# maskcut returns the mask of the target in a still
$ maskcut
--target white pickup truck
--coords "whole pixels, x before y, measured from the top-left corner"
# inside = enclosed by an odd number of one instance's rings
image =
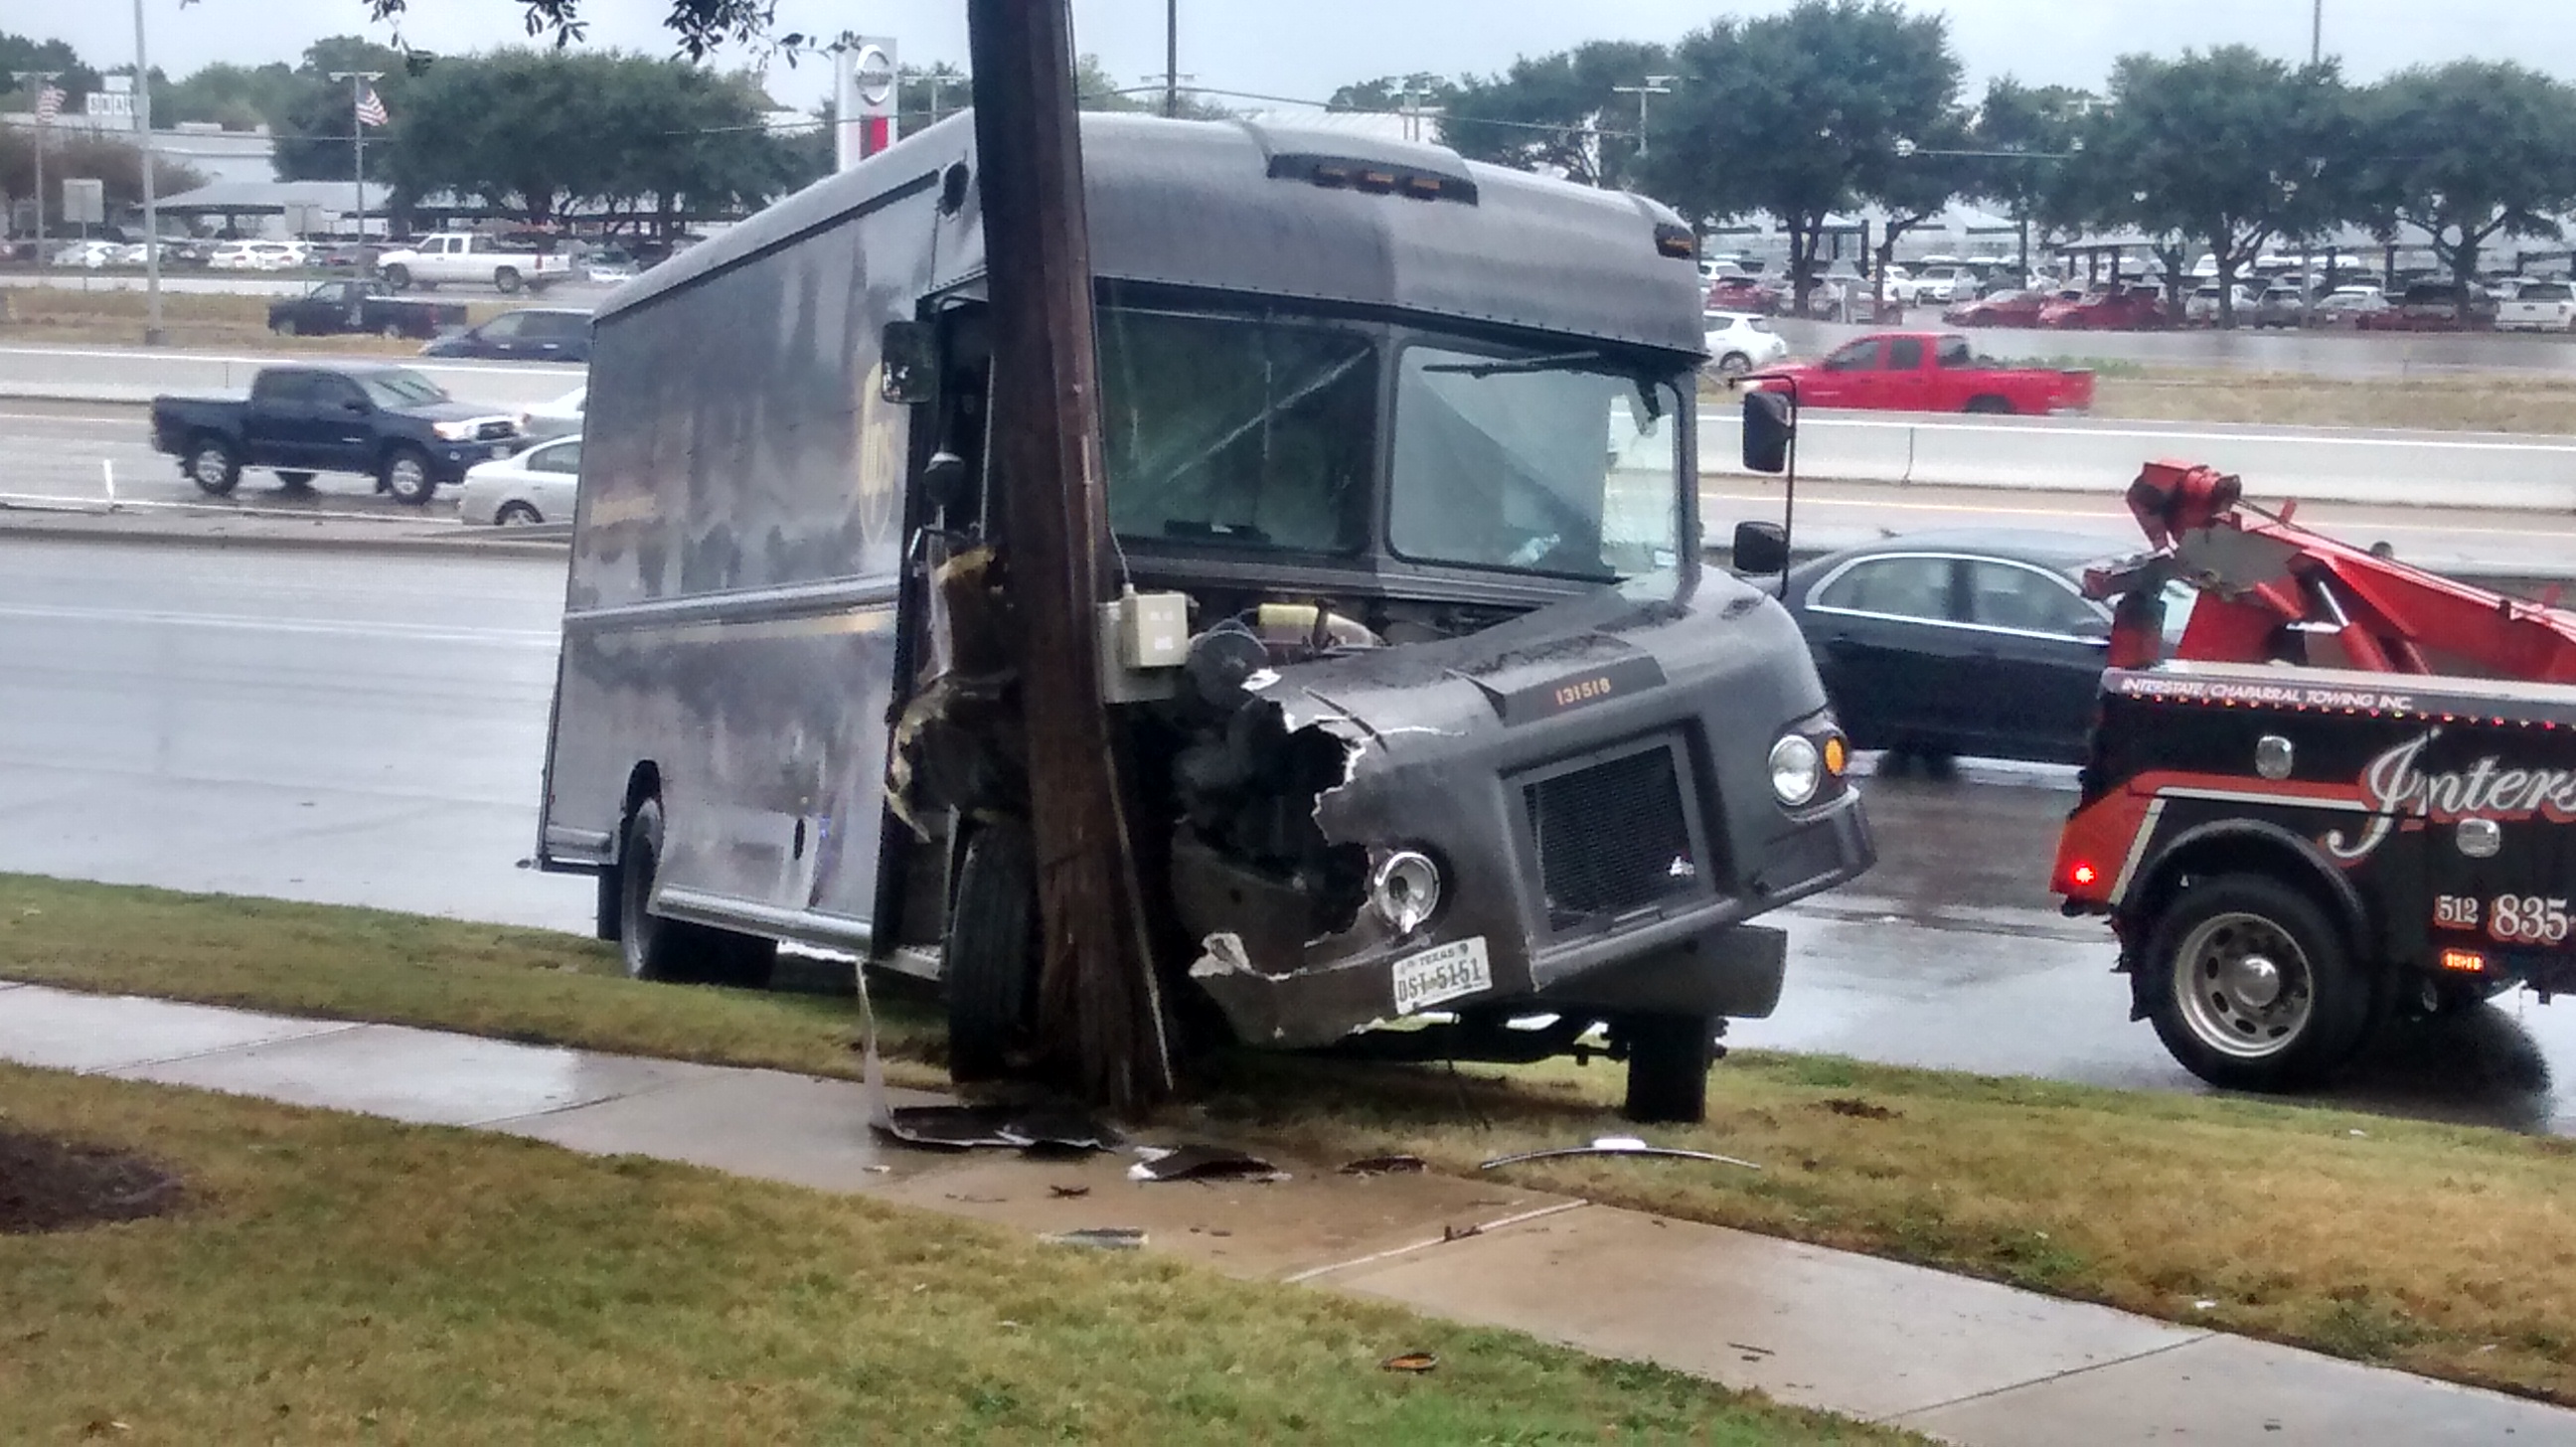
[[[387,284],[398,292],[416,285],[426,290],[443,283],[488,283],[506,295],[523,289],[541,290],[556,281],[572,278],[572,259],[563,253],[545,252],[480,233],[450,232],[428,235],[410,247],[388,251],[378,261],[379,272]]]

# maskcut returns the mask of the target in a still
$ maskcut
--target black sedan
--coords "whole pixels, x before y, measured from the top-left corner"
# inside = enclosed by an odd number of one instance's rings
[[[1805,633],[1841,722],[1857,748],[1885,748],[1937,761],[1958,754],[2067,763],[2083,761],[2110,635],[2111,611],[2080,592],[2084,568],[2138,548],[2104,538],[2036,532],[1983,531],[1907,535],[1817,558],[1792,572],[1785,601]],[[2168,608],[2168,629],[2178,628],[2181,608]]]
[[[586,363],[590,360],[591,316],[587,311],[555,308],[522,308],[504,313],[477,326],[437,338],[422,349],[421,355],[435,357]]]

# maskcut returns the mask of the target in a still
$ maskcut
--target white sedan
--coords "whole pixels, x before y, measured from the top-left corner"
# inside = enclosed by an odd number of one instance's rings
[[[1766,317],[1748,313],[1707,311],[1703,317],[1705,347],[1711,359],[1710,365],[1720,376],[1736,377],[1785,358],[1790,347]]]
[[[515,415],[522,435],[532,441],[575,435],[582,431],[587,388],[586,384],[554,399],[519,410]]]
[[[468,469],[458,499],[461,520],[466,523],[505,526],[572,521],[577,490],[581,440],[578,434],[545,442],[512,456],[484,462]]]

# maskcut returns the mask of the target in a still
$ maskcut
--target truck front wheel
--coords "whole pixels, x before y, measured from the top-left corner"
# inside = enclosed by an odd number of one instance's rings
[[[392,264],[383,268],[382,277],[388,287],[397,292],[405,290],[410,286],[412,279],[407,267],[401,264]]]
[[[960,1081],[989,1079],[1008,1073],[1013,1057],[1025,1048],[1034,1015],[1038,969],[1037,899],[1033,841],[1026,825],[1006,819],[982,826],[968,839],[956,880],[947,931],[942,974],[948,1017],[951,1074]]]
[[[229,495],[238,483],[240,468],[238,455],[229,442],[215,435],[197,438],[190,446],[185,465],[187,474],[203,492],[211,496],[221,497]]]
[[[1643,1014],[1619,1018],[1611,1026],[1627,1050],[1626,1094],[1622,1114],[1638,1123],[1698,1123],[1705,1119],[1707,1079],[1717,1054],[1715,1043],[1718,1021],[1701,1015]]]
[[[2288,1091],[2314,1084],[2352,1055],[2373,1020],[2373,990],[2365,974],[2354,965],[2342,934],[2310,895],[2266,874],[2232,873],[2190,882],[2151,926],[2138,987],[2155,1030],[2174,1057],[2197,1077],[2225,1089]]]
[[[411,506],[423,506],[430,500],[435,488],[428,457],[417,447],[404,446],[387,453],[379,478],[385,489],[397,502]]]

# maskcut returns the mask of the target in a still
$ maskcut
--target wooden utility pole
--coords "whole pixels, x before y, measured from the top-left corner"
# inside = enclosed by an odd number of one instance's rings
[[[1101,560],[1109,542],[1097,414],[1092,292],[1068,0],[969,0],[968,15],[993,357],[991,469],[1001,480],[1004,504],[1003,564],[1018,621],[1043,953],[1037,1032],[1040,1051],[1065,1082],[1096,1103],[1119,1109],[1146,1104],[1169,1092],[1172,1076],[1119,774],[1119,749],[1103,702],[1097,607],[1114,594]]]

